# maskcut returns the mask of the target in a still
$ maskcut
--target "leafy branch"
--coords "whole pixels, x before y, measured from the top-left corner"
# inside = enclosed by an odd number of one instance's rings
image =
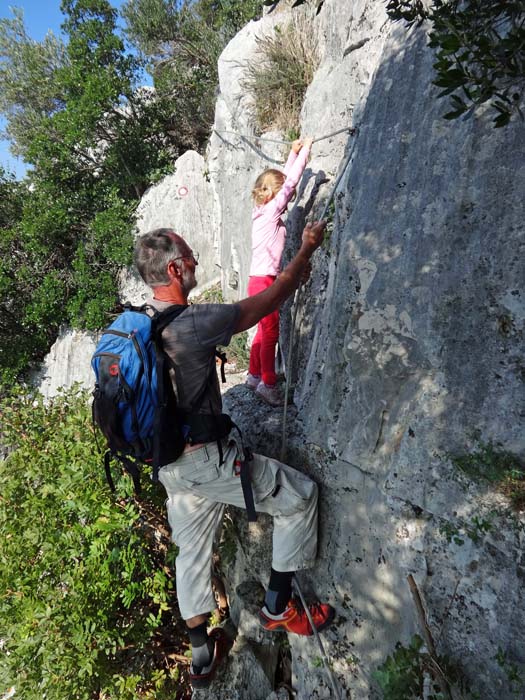
[[[525,8],[523,2],[507,0],[435,0],[431,5],[425,4],[420,0],[387,0],[386,12],[392,20],[404,22],[408,27],[426,22],[431,25],[429,32],[429,46],[436,50],[436,77],[433,83],[441,89],[439,97],[450,96],[452,109],[443,115],[445,119],[452,120],[462,116],[467,119],[481,104],[488,103],[496,113],[493,121],[496,128],[500,128],[508,124],[513,116],[517,114],[524,120],[522,108],[525,83]]]
[[[270,11],[272,10],[279,4],[280,0],[264,0],[262,5],[270,6]],[[292,9],[300,6],[305,4],[309,2],[309,0],[295,0],[292,5]],[[312,0],[315,2],[317,9],[316,13],[318,14],[321,10],[325,0]]]

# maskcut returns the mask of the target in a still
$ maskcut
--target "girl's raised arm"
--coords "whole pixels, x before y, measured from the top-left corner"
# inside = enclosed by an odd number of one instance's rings
[[[296,161],[297,155],[300,151],[303,145],[303,141],[301,139],[297,139],[292,142],[290,151],[284,170],[285,175],[288,175],[295,161]]]
[[[309,138],[304,140],[302,147],[300,147],[299,153],[295,156],[293,145],[288,159],[287,166],[294,155],[293,163],[288,171],[285,169],[286,178],[281,189],[269,204],[272,205],[272,209],[278,217],[285,210],[304,171],[310,152],[312,141],[313,139]]]

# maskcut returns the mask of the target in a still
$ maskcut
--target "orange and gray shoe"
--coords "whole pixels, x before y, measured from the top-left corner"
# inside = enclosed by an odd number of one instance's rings
[[[209,633],[209,637],[214,639],[215,643],[213,656],[209,665],[202,667],[194,667],[192,662],[190,666],[190,681],[193,688],[208,688],[215,675],[217,668],[228,654],[231,647],[232,643],[222,628],[214,628]]]
[[[283,631],[300,635],[311,636],[313,632],[306,613],[301,604],[294,599],[291,599],[286,608],[281,614],[275,615],[270,613],[266,606],[261,609],[259,615],[260,623],[263,628],[269,631]],[[334,608],[328,604],[316,603],[308,606],[313,623],[318,632],[330,625],[334,618],[335,614]]]

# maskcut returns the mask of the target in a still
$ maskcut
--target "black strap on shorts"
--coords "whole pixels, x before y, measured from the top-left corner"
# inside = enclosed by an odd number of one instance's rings
[[[241,485],[247,513],[248,522],[257,522],[257,514],[255,507],[251,478],[251,466],[250,464],[253,460],[253,454],[250,448],[244,446],[241,430],[232,420],[232,425],[239,434],[242,457],[239,462]]]
[[[250,468],[253,457],[251,450],[243,447],[244,459],[241,464],[240,478],[246,507],[248,522],[257,522],[257,514],[255,508],[253,492],[251,481],[251,470]]]

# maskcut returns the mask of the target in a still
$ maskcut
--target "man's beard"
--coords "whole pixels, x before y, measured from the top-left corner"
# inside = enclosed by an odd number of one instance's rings
[[[182,273],[182,285],[185,292],[187,295],[193,289],[197,286],[197,282],[195,278],[195,270],[191,270],[185,266]]]

